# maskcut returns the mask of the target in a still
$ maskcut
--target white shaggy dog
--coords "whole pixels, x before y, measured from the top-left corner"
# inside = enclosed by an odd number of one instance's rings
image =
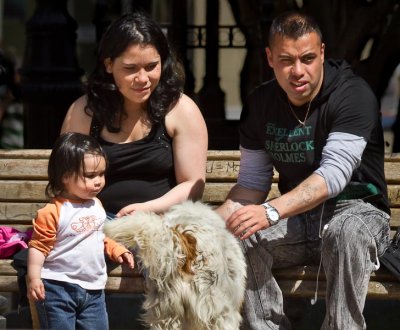
[[[146,280],[146,293],[143,320],[152,329],[189,329],[238,330],[241,320],[240,312],[244,294],[246,274],[246,263],[238,241],[231,233],[226,230],[224,221],[210,207],[199,202],[185,202],[173,207],[162,216],[152,213],[138,212],[107,223],[105,227],[106,235],[134,250],[142,265]]]

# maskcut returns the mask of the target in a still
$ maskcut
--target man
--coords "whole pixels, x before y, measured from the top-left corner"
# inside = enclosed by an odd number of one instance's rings
[[[379,267],[378,256],[382,255],[389,242],[389,209],[384,174],[384,142],[377,101],[366,83],[354,74],[345,61],[324,60],[324,46],[319,28],[312,18],[300,13],[286,13],[274,19],[269,34],[269,46],[266,50],[269,65],[273,68],[275,79],[261,85],[252,92],[245,103],[241,117],[240,134],[241,166],[237,183],[230,192],[225,203],[217,211],[224,217],[228,229],[241,239],[248,263],[248,287],[246,292],[243,329],[290,329],[290,323],[284,314],[282,293],[271,273],[271,268],[275,268],[315,263],[322,264],[327,277],[326,314],[322,329],[366,329],[362,313],[371,272]],[[280,196],[265,203],[272,182],[273,166],[278,171]]]

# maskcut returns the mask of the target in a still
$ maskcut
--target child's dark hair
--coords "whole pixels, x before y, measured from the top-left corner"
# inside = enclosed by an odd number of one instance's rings
[[[96,139],[90,136],[79,133],[68,132],[61,135],[60,136],[55,143],[49,158],[48,169],[48,177],[49,181],[46,190],[46,195],[48,197],[59,194],[64,190],[63,177],[66,175],[74,175],[79,176],[81,172],[81,168],[85,170],[84,166],[85,166],[84,160],[85,154],[94,154],[105,158],[107,167],[107,158],[102,148],[99,144]]]

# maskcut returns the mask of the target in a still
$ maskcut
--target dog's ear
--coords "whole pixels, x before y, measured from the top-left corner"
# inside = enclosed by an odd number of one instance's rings
[[[192,262],[196,259],[197,255],[196,250],[197,252],[197,243],[196,238],[192,235],[188,233],[188,231],[179,232],[177,228],[178,227],[176,227],[172,229],[176,235],[180,242],[183,254],[185,255],[185,260],[183,264],[179,266],[183,272],[193,275],[194,274],[191,268]]]

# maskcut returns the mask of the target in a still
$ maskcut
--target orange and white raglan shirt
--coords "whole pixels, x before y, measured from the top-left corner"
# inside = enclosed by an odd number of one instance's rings
[[[76,284],[87,290],[100,290],[105,288],[107,277],[107,272],[104,252],[114,261],[125,252],[129,252],[125,247],[106,237],[103,232],[103,228],[106,217],[106,212],[97,198],[81,201],[74,201],[60,197],[56,197],[38,211],[37,216],[33,221],[34,232],[28,246],[43,252],[45,258],[40,278],[67,282]]]

